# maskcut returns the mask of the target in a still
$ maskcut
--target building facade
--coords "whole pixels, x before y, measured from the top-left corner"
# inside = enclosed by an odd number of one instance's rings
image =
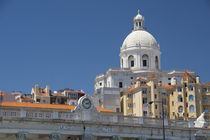
[[[58,105],[35,103],[4,102],[0,102],[0,139],[5,140],[159,140],[163,138],[162,123],[162,119],[151,118],[130,116],[123,116],[112,111],[98,107],[96,108],[92,102],[91,98],[86,95],[81,97],[79,101],[77,106],[62,105]],[[174,121],[165,119],[165,138],[171,140],[180,140],[178,139],[187,140],[206,140],[210,138],[209,129],[199,128],[194,128],[193,122],[189,121]]]
[[[173,119],[179,119],[183,120],[194,119],[198,118],[205,111],[205,118],[210,120],[210,112],[209,114],[210,104],[209,102],[210,98],[210,88],[209,83],[200,83],[200,78],[189,74],[189,73],[185,72],[181,79],[181,83],[177,83],[177,79],[173,77],[171,85],[161,84],[158,82],[159,80],[154,74],[148,77],[147,79],[141,78],[133,81],[131,87],[121,92],[121,99],[120,97],[121,104],[121,108],[124,115],[128,115],[145,117],[162,118],[162,108],[163,106],[166,118]]]
[[[100,106],[116,111],[120,111],[120,92],[130,87],[132,81],[140,77],[146,78],[152,74],[155,74],[158,78],[159,82],[162,84],[171,84],[171,80],[174,76],[180,84],[181,80],[181,77],[184,73],[186,71],[194,76],[194,71],[186,70],[177,70],[165,71],[161,69],[161,54],[160,47],[157,42],[155,38],[145,29],[144,22],[144,18],[138,10],[138,14],[134,18],[134,26],[132,31],[125,39],[121,47],[120,52],[120,68],[111,68],[104,74],[96,76],[95,81],[95,90],[93,96],[94,101],[96,106]]]
[[[80,97],[84,96],[86,94],[82,91],[76,91],[72,89],[67,88],[57,91],[52,92],[50,89],[50,88],[47,84],[46,88],[39,87],[38,85],[35,85],[35,88],[32,88],[31,94],[32,98],[33,99],[35,103],[50,104],[60,104],[73,105],[77,105],[77,103]],[[23,101],[23,102],[30,99],[25,97]]]

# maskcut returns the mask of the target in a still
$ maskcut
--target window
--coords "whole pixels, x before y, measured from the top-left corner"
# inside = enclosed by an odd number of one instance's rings
[[[147,89],[145,88],[142,89],[142,94],[147,94]]]
[[[156,95],[155,93],[154,98],[157,99],[157,94]]]
[[[156,69],[159,69],[159,63],[158,56],[156,56],[155,59],[155,65]]]
[[[143,60],[143,66],[146,67],[147,65],[147,60]]]
[[[128,63],[129,67],[134,67],[134,56],[130,55],[128,58],[128,62],[129,64]]]
[[[122,88],[123,87],[123,83],[121,82],[119,82],[119,88]]]
[[[162,99],[163,104],[166,105],[166,99]]]
[[[173,116],[175,116],[175,112],[173,112]]]
[[[168,85],[171,85],[171,83],[168,83]]]
[[[203,88],[203,92],[206,92],[207,90],[207,88]]]
[[[188,107],[188,103],[186,103],[186,107]]]
[[[131,63],[131,67],[134,67],[134,60],[132,60]]]
[[[7,113],[5,112],[3,112],[3,116],[6,116]]]
[[[163,96],[164,95],[166,94],[166,90],[164,88],[162,91]]]
[[[172,101],[172,106],[174,106],[174,101]]]
[[[194,101],[194,97],[195,96],[191,95],[189,97],[189,102]]]
[[[148,66],[149,58],[147,54],[144,54],[142,57],[143,68],[144,67],[148,67],[149,65]]]
[[[35,117],[39,116],[37,114],[39,113],[35,113],[34,116]]]
[[[116,112],[120,112],[120,108],[116,108]]]
[[[174,94],[172,91],[171,95],[173,96]]]
[[[154,85],[154,89],[158,88],[157,87],[155,83]]]
[[[143,113],[144,117],[145,116],[147,115],[147,111],[144,110]]]
[[[168,80],[171,80],[171,78],[168,78]]]
[[[40,103],[40,99],[37,99],[36,102]]]
[[[141,22],[139,22],[139,26],[141,26]]]
[[[155,103],[155,109],[159,108],[158,107],[157,103],[156,105]]]
[[[42,113],[39,113],[39,117],[42,117]]]
[[[131,96],[131,94],[128,94],[127,97],[130,98]]]
[[[189,86],[188,89],[188,91],[193,91],[193,86]]]
[[[50,113],[46,113],[46,118],[50,118]]]
[[[11,116],[16,116],[16,112],[11,112]]]
[[[177,89],[178,92],[182,92],[182,88],[180,87],[178,88]]]
[[[143,98],[143,104],[147,104],[147,98]]]
[[[206,113],[208,113],[208,108],[205,108],[204,111]]]
[[[133,79],[133,77],[130,77],[130,79]]]
[[[186,91],[185,95],[187,98],[188,95]]]
[[[102,86],[102,83],[100,81],[99,85]]]
[[[178,112],[181,113],[183,112],[183,106],[179,106],[178,108]]]
[[[183,101],[182,96],[178,96],[178,102],[182,102]]]
[[[46,103],[46,100],[43,100],[43,103]]]
[[[129,102],[128,107],[132,107],[134,106],[130,103]]]
[[[203,102],[208,102],[208,98],[203,98]]]
[[[190,112],[194,112],[194,105],[190,105],[189,110]]]

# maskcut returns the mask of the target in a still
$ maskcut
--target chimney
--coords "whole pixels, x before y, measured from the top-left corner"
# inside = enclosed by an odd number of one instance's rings
[[[45,89],[46,91],[47,96],[50,96],[50,88],[48,84]]]
[[[36,95],[39,94],[39,85],[37,83],[35,86],[35,93]]]

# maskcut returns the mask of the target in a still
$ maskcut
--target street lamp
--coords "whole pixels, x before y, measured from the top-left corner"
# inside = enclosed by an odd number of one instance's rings
[[[163,100],[161,101],[150,101],[149,103],[150,105],[155,102],[157,103],[161,103],[162,107],[162,118],[163,132],[163,140],[165,140],[165,130],[164,119],[165,115],[164,117],[164,111]]]

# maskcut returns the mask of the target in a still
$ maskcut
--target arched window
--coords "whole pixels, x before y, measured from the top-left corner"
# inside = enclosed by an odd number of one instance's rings
[[[183,112],[183,106],[179,106],[178,108],[178,112],[181,113]]]
[[[194,101],[194,97],[195,96],[191,95],[189,97],[189,102]]]
[[[194,105],[190,105],[189,110],[190,112],[194,112]]]
[[[131,54],[128,58],[129,67],[134,67],[134,58]]]
[[[149,58],[147,54],[144,54],[142,57],[142,61],[143,67],[148,67],[149,65]]]
[[[182,96],[179,95],[178,98],[178,102],[182,102],[183,98],[182,100]]]
[[[155,59],[155,65],[156,69],[159,69],[159,63],[158,56],[156,56]]]

